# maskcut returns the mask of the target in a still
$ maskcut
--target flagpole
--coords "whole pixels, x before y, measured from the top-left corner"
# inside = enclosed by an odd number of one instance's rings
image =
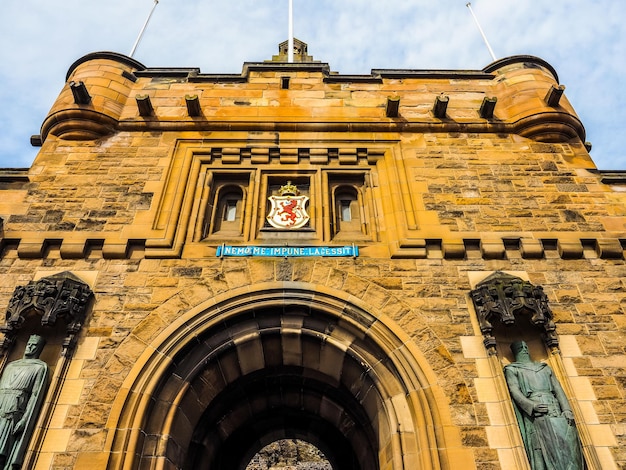
[[[129,56],[130,57],[132,58],[139,44],[140,40],[141,40],[146,28],[157,5],[159,0],[154,0],[154,4],[141,30],[139,34],[135,43],[134,44]]]
[[[488,41],[486,36],[481,27],[476,16],[473,11],[471,7],[471,3],[469,1],[466,5],[470,11],[482,37],[484,41],[486,46],[488,49],[493,61],[497,60],[495,55]]]
[[[293,0],[289,0],[289,8],[288,39],[288,62],[293,64],[294,60],[294,46],[293,23]]]

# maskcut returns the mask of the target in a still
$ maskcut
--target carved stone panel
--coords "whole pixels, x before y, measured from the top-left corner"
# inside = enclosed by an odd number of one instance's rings
[[[93,293],[89,286],[68,271],[34,281],[30,281],[26,286],[18,286],[15,290],[7,308],[4,325],[0,326],[0,330],[5,336],[0,342],[0,352],[5,353],[14,342],[16,334],[24,322],[26,316],[35,314],[41,317],[41,326],[46,327],[51,327],[56,325],[57,320],[62,320],[66,326],[66,336],[63,342],[63,354],[65,355],[74,348],[77,334],[80,330],[85,320],[88,305]]]
[[[541,286],[536,286],[518,277],[501,272],[496,272],[481,282],[470,293],[478,318],[480,328],[484,338],[485,347],[491,352],[495,352],[496,342],[493,332],[496,321],[506,326],[514,326],[519,316],[527,315],[531,324],[539,328],[542,333],[545,344],[549,347],[558,347],[558,339],[552,313],[549,307],[547,297]]]

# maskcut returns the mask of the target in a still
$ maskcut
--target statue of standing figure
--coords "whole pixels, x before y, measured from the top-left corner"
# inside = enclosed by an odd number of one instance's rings
[[[33,335],[28,340],[23,358],[9,363],[0,377],[0,469],[7,470],[12,470],[21,468],[27,446],[31,435],[46,391],[48,367],[39,357],[45,343],[41,336]]]
[[[570,405],[560,384],[547,364],[531,360],[527,344],[523,341],[517,341],[510,346],[516,361],[504,367],[504,371],[509,390],[514,403],[515,411],[529,461],[532,470],[584,470],[584,464],[578,435]]]

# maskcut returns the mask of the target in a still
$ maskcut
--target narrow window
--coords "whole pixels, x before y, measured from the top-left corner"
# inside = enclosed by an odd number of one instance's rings
[[[217,195],[217,205],[218,209],[213,232],[218,233],[226,232],[230,235],[241,232],[241,218],[243,195],[241,188],[229,185],[223,188]]]
[[[237,203],[238,201],[234,199],[228,199],[225,205],[224,221],[231,222],[235,221],[237,217]]]
[[[336,212],[335,217],[337,234],[349,232],[354,233],[358,233],[362,232],[358,192],[354,186],[350,185],[341,185],[336,188],[335,193],[335,207]]]
[[[352,201],[349,199],[341,199],[339,202],[340,209],[340,213],[341,221],[344,222],[348,222],[352,221],[352,216],[351,207]]]
[[[243,182],[224,181],[224,177],[216,179],[207,209],[207,223],[205,224],[204,237],[212,235],[231,237],[238,237],[242,235],[243,231],[243,221],[244,199],[245,191]]]
[[[328,171],[329,206],[328,211],[328,219],[330,223],[328,229],[328,234],[332,239],[341,240],[366,240],[371,239],[371,231],[369,213],[371,209],[371,195],[368,191],[366,184],[366,173],[359,171]]]

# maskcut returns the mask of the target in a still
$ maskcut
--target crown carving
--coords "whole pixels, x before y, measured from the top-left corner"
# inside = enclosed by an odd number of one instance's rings
[[[288,181],[286,185],[281,186],[278,192],[282,196],[297,196],[299,193],[299,191],[295,185],[290,181]]]

